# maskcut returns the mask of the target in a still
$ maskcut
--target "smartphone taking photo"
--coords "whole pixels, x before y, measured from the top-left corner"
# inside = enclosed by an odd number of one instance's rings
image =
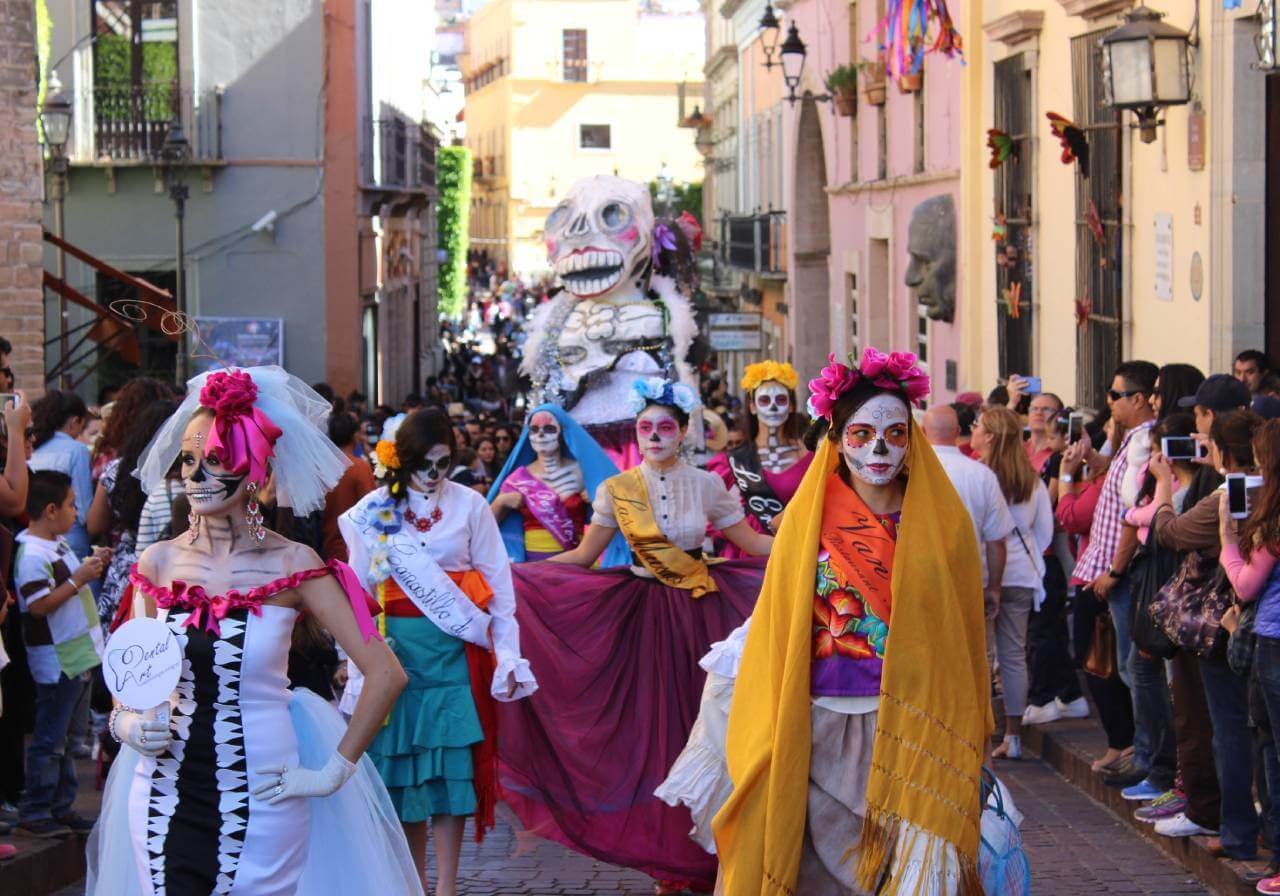
[[[1192,461],[1200,459],[1206,456],[1206,444],[1191,437],[1179,437],[1169,436],[1161,439],[1161,453],[1171,461]]]
[[[1247,475],[1242,473],[1230,473],[1225,478],[1225,484],[1227,492],[1229,514],[1232,519],[1239,520],[1247,518],[1250,512],[1250,500],[1249,502]]]

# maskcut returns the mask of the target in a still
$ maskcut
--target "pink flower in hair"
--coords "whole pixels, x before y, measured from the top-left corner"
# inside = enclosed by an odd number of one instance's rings
[[[214,412],[215,416],[233,418],[250,413],[258,394],[258,388],[249,374],[239,370],[213,372],[208,376],[200,394],[200,404]]]
[[[859,370],[863,378],[874,381],[884,373],[891,357],[871,346],[867,346],[864,350]]]
[[[859,380],[859,372],[837,361],[835,354],[830,354],[828,366],[823,369],[819,377],[810,381],[809,388],[811,395],[809,401],[809,410],[814,419],[822,417],[829,419],[836,403],[843,394],[853,388]]]

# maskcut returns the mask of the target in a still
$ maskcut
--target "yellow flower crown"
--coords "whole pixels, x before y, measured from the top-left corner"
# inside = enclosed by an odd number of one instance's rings
[[[770,381],[777,381],[791,390],[795,391],[799,380],[797,372],[790,363],[768,360],[749,365],[745,370],[741,383],[742,388],[748,392],[754,392],[762,383]]]
[[[389,470],[395,470],[400,468],[400,462],[396,450],[395,442],[388,440],[380,440],[376,445],[375,452],[378,463],[382,466]]]

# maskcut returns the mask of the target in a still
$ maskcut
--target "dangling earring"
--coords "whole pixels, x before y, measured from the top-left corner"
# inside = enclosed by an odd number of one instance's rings
[[[246,508],[247,514],[247,521],[251,536],[259,543],[265,541],[266,533],[260,506],[257,499],[258,484],[251,481],[247,486],[249,498]]]
[[[188,529],[186,535],[188,545],[194,544],[198,537],[199,531],[199,525],[200,517],[193,510],[188,513]]]

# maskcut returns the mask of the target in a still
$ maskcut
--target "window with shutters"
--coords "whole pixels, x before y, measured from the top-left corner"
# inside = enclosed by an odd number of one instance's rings
[[[1105,393],[1111,384],[1114,368],[1120,364],[1123,300],[1120,227],[1123,202],[1121,112],[1106,104],[1100,38],[1107,32],[1099,31],[1072,39],[1073,121],[1085,131],[1089,148],[1088,177],[1084,177],[1080,164],[1076,164],[1076,198],[1075,221],[1077,341],[1077,394],[1080,402],[1096,408],[1105,407]]]
[[[1013,374],[1029,375],[1035,373],[1032,339],[1034,331],[1034,297],[1033,216],[1034,162],[1031,135],[1034,127],[1030,73],[1027,69],[1025,54],[1018,54],[994,63],[994,127],[1010,137],[1013,148],[1008,158],[994,170],[995,219],[993,233],[996,268],[999,372],[1003,378]]]
[[[588,78],[587,33],[586,29],[566,29],[562,32],[563,58],[563,79],[567,82],[586,82]]]

